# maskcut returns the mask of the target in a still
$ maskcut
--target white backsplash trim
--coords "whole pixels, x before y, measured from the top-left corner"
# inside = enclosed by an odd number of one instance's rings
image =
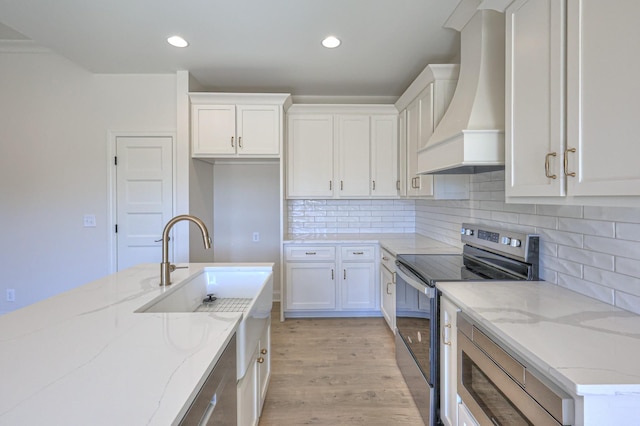
[[[413,200],[288,200],[288,233],[397,233],[414,232],[460,247],[460,226],[464,221],[539,234],[541,239],[540,271],[543,279],[610,304],[640,314],[640,209],[623,207],[566,206],[519,204],[506,204],[504,192],[504,171],[471,175],[470,201]]]

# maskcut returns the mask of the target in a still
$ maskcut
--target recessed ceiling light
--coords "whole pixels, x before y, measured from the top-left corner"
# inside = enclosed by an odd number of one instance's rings
[[[322,45],[327,48],[334,48],[338,47],[341,43],[339,39],[334,36],[328,36],[322,41]]]
[[[186,47],[188,46],[188,42],[186,40],[179,36],[172,36],[167,39],[168,43],[175,47]]]

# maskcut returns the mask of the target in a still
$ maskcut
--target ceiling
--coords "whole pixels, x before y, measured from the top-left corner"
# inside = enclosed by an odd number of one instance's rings
[[[205,88],[210,90],[250,92],[255,91],[285,92],[300,96],[363,96],[398,97],[429,63],[448,63],[459,57],[459,33],[441,27],[457,5],[458,0],[125,0],[94,1],[78,0],[0,0],[0,39],[18,40],[27,38],[58,53],[93,73],[169,73],[186,69]],[[178,33],[191,43],[187,48],[179,49],[166,44],[166,37]],[[342,45],[335,49],[324,49],[319,42],[330,33],[342,39]]]

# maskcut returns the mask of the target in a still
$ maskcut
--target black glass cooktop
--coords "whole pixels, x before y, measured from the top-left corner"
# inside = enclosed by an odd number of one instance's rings
[[[415,275],[428,285],[434,286],[436,282],[449,281],[480,280],[519,280],[523,278],[508,272],[501,268],[497,268],[467,256],[452,254],[404,254],[397,257],[397,263],[404,265],[407,268]]]

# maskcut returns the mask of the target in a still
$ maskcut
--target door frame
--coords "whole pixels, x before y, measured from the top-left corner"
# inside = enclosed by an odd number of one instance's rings
[[[117,148],[116,144],[118,137],[170,137],[172,141],[172,204],[171,208],[172,216],[176,216],[177,176],[177,136],[176,132],[168,131],[108,131],[107,158],[108,165],[107,170],[108,175],[107,180],[108,207],[107,222],[108,260],[108,274],[117,272],[117,237],[114,231],[117,216],[116,167],[113,160],[116,154]],[[170,256],[171,254],[175,258],[175,250],[176,244],[172,244]]]

